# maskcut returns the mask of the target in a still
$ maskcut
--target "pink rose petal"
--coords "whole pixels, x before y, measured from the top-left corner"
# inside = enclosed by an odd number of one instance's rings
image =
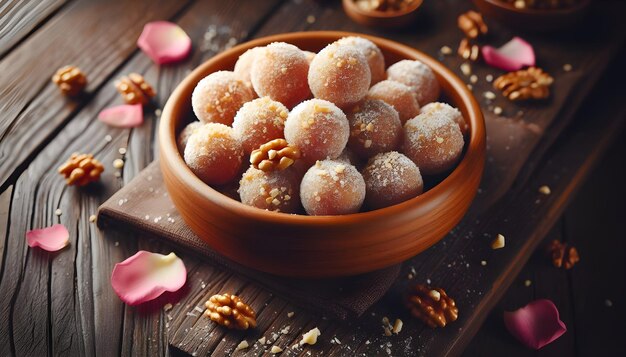
[[[183,262],[173,252],[167,255],[158,254],[145,251],[139,251],[133,256],[120,263],[116,264],[113,270],[111,278],[111,283],[114,290],[121,300],[130,305],[140,304],[155,299],[166,291],[174,292],[183,287],[186,281],[187,272]]]
[[[483,46],[481,50],[484,60],[488,65],[508,71],[513,71],[518,70],[526,66],[535,66],[535,54],[531,45],[519,37],[515,37],[504,45],[497,49],[491,46]]]
[[[534,301],[523,307],[513,312],[504,312],[504,321],[506,326],[510,333],[526,346],[535,349],[539,349],[557,339],[567,331],[565,324],[560,320],[558,310],[552,301],[545,299],[540,299]]]
[[[27,244],[31,247],[39,247],[47,251],[54,252],[60,250],[69,244],[69,233],[66,227],[61,224],[55,224],[53,226],[41,229],[37,229],[29,231],[26,234]]]
[[[133,105],[122,105],[108,108],[101,111],[98,115],[98,119],[108,125],[116,127],[125,128],[137,127],[143,123],[143,109],[141,104],[135,104]]]
[[[165,21],[154,21],[146,24],[137,42],[138,47],[144,51],[156,64],[163,64],[176,62],[185,58],[189,53],[191,49],[191,40],[184,30],[177,25],[173,23]]]

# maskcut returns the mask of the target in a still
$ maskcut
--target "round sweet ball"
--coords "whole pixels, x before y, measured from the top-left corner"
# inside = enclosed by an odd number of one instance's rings
[[[241,141],[245,154],[250,154],[253,150],[257,149],[263,144],[274,139],[283,138],[284,134],[284,123],[288,115],[288,110],[282,103],[272,100],[268,97],[262,97],[246,103],[242,107],[237,113],[234,119],[232,127],[233,127],[236,137]]]
[[[403,124],[408,120],[413,118],[418,115],[420,111],[420,107],[415,95],[411,88],[399,82],[388,80],[384,80],[371,87],[368,93],[368,98],[381,100],[389,104],[398,112],[400,120]]]
[[[252,65],[256,58],[261,47],[255,47],[250,49],[249,49],[240,56],[235,64],[234,68],[234,72],[248,87],[252,89],[252,86],[250,74]]]
[[[320,51],[314,58],[311,63],[308,75],[308,82],[312,92],[316,98],[324,99],[334,103],[338,106],[343,108],[352,105],[365,97],[369,88],[371,80],[371,72],[366,58],[362,55],[360,51],[353,46],[343,45],[336,43],[332,43]]]
[[[295,146],[300,149],[303,159],[307,162],[311,164],[318,160],[329,158],[333,159],[339,156],[347,144],[349,135],[349,124],[346,115],[334,104],[325,100],[317,99],[312,99],[303,102],[296,106],[289,114],[285,123],[285,138],[289,144]]]
[[[423,192],[423,180],[419,169],[409,158],[402,154],[395,151],[379,154],[370,159],[363,171],[363,175],[366,186],[366,198],[365,202],[367,206],[372,209],[382,208],[394,205],[400,203],[417,196]]]
[[[293,45],[280,42],[276,42],[258,50],[255,61],[251,68],[251,79],[254,89],[259,96],[268,96],[272,99],[282,103],[289,108],[312,96],[307,81],[307,76],[309,69],[309,63],[304,53],[297,47]]]
[[[310,215],[339,215],[359,212],[365,198],[366,188],[363,177],[354,166],[334,160],[324,160],[318,162],[309,169],[303,178],[300,187],[300,196],[302,204],[306,212]]]
[[[236,137],[232,128],[222,124],[216,123],[210,123],[204,125],[193,133],[189,138],[184,153],[184,160],[193,173],[206,183],[210,185],[219,185],[227,183],[235,179],[240,173],[243,156],[243,150],[240,142]]]
[[[338,44],[352,46],[356,48],[367,59],[371,74],[371,85],[380,82],[386,78],[385,65],[384,57],[380,49],[371,41],[361,37],[352,36],[348,37],[345,37],[337,41]]]
[[[261,170],[250,167],[243,175],[240,181],[240,185],[238,191],[241,202],[247,205],[267,210],[288,213],[296,213],[300,210],[299,191],[299,181],[296,174],[290,170],[273,171],[265,172]]]
[[[419,105],[423,106],[438,99],[440,95],[440,85],[432,69],[420,61],[416,60],[402,60],[390,66],[387,70],[387,79],[396,81],[404,84],[410,87],[414,92]]]
[[[204,125],[203,123],[198,121],[194,121],[183,128],[178,137],[177,142],[177,146],[180,153],[184,153],[184,151],[190,136],[197,130]]]
[[[233,72],[227,71],[219,71],[211,74],[200,81],[196,86],[192,94],[192,103],[193,111],[200,121],[207,123],[213,122],[228,125],[232,124],[234,116],[242,105],[255,97],[252,90]]]
[[[421,108],[420,113],[425,114],[432,116],[446,116],[450,118],[459,125],[461,132],[465,135],[469,132],[469,127],[463,117],[462,113],[456,108],[446,103],[437,102],[433,102],[428,104]]]
[[[361,168],[364,163],[364,161],[351,150],[347,147],[342,151],[342,153],[334,160],[338,161],[355,166],[357,169]]]
[[[306,57],[309,64],[311,63],[313,59],[316,55],[316,53],[309,51],[303,51]]]
[[[457,123],[447,116],[443,115],[435,115],[421,114],[416,117],[406,122],[403,132],[403,152],[408,157],[417,165],[422,173],[426,175],[432,175],[442,173],[453,168],[460,157],[463,149],[464,143],[463,136]]]
[[[347,113],[347,117],[350,125],[350,135],[348,143],[348,147],[356,154],[360,157],[367,159],[379,153],[395,150],[400,142],[402,127],[397,111],[390,105],[380,100],[374,99],[366,99],[352,107]]]

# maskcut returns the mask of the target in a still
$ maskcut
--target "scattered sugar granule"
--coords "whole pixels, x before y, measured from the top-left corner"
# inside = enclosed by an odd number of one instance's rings
[[[400,319],[396,319],[393,326],[392,332],[395,334],[397,334],[401,332],[403,325],[403,321]]]
[[[283,349],[277,346],[272,346],[270,352],[270,353],[275,354],[279,353],[283,351]]]
[[[613,305],[612,301],[608,299],[606,299],[605,302],[605,306],[608,307],[612,307]]]
[[[55,214],[56,216],[60,216],[62,215],[62,211],[60,208],[55,210]]]
[[[494,100],[496,97],[495,93],[490,91],[486,91],[485,93],[484,91],[484,97],[488,100]]]
[[[118,149],[119,154],[124,155],[127,153],[127,149],[123,147],[122,147]]]
[[[118,202],[118,205],[121,206],[124,204],[124,200],[122,199],[121,198]]]
[[[477,83],[478,79],[479,78],[475,75],[471,75],[470,78],[470,82],[474,84]]]
[[[312,24],[316,21],[316,17],[314,15],[311,15],[307,16],[306,20],[308,24]]]
[[[288,318],[292,318],[295,314],[294,312],[288,312],[287,315]]]
[[[121,177],[121,173],[120,171],[116,171],[114,174],[114,176],[118,178]]]
[[[162,114],[162,110],[160,109],[156,109],[155,112],[156,116],[160,116]]]
[[[314,345],[317,341],[317,339],[321,334],[320,330],[317,327],[312,329],[304,334],[303,335],[301,341],[298,343],[301,345],[307,344],[310,345]]]
[[[473,86],[471,84],[467,84],[467,88],[470,90],[474,89],[473,88]]]
[[[117,240],[114,244],[115,246],[119,246],[119,242]]]
[[[482,260],[481,263],[482,266],[486,266],[487,264],[488,263],[484,260]]]
[[[97,216],[92,214],[91,216],[90,214],[89,221],[93,223],[94,222],[96,221],[97,217]]]
[[[266,337],[264,336],[260,338],[259,337],[258,342],[261,344],[265,344],[266,342]]]
[[[111,135],[106,135],[104,139],[106,142],[111,142],[112,140],[112,139]]]
[[[528,279],[524,281],[524,286],[526,287],[530,287],[532,283],[530,279],[529,281]]]
[[[494,78],[493,79],[493,75],[489,74],[488,73],[485,77],[485,80],[488,82],[492,82]]]
[[[572,69],[572,65],[568,63],[567,63],[563,65],[563,70],[566,72],[570,72]]]
[[[289,333],[290,329],[290,326],[287,326],[280,331],[280,333],[285,335]]]
[[[471,67],[469,64],[470,63],[464,63],[460,65],[461,72],[466,76],[470,76],[472,72]]]
[[[174,306],[170,303],[166,303],[168,304],[165,304],[163,308],[166,312],[172,309],[173,307]]]
[[[494,107],[494,111],[493,109],[494,114],[499,115],[501,115],[503,111],[503,109],[499,106]]]
[[[245,349],[249,347],[249,345],[247,341],[245,340],[243,340],[236,346],[235,351],[237,351]]]
[[[551,191],[551,190],[548,185],[544,185],[540,187],[539,186],[538,192],[545,195],[550,195]]]
[[[120,169],[124,167],[124,161],[121,159],[115,159],[113,162],[113,167],[117,169]]]
[[[505,238],[502,234],[498,234],[491,244],[491,248],[495,250],[496,249],[500,249],[504,247],[505,245]]]
[[[440,48],[440,52],[444,55],[451,55],[452,53],[452,49],[448,46],[443,46]]]

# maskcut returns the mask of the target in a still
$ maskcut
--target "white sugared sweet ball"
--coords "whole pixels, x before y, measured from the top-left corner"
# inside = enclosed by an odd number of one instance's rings
[[[198,129],[205,124],[199,121],[198,121],[194,121],[184,127],[178,136],[177,142],[177,146],[180,153],[184,153],[184,150],[187,144],[189,137]]]
[[[328,158],[335,158],[339,156],[345,147],[349,136],[349,126],[348,121],[345,115],[337,106],[330,102],[319,99],[312,99],[303,102],[296,106],[289,114],[285,123],[285,137],[289,144],[295,146],[300,149],[303,159],[310,163]]]
[[[430,113],[429,115],[435,115],[448,116],[459,125],[461,131],[464,135],[468,133],[469,127],[463,117],[461,112],[456,108],[446,103],[438,102],[435,102],[427,104],[419,112],[423,114]]]
[[[241,169],[243,156],[243,150],[240,142],[236,138],[232,128],[222,124],[216,123],[208,123],[199,128],[189,137],[184,152],[184,159],[189,168],[203,181],[210,185],[221,185],[233,181],[239,174]]]
[[[423,192],[423,179],[417,166],[409,158],[402,154],[394,151],[379,154],[370,159],[363,171],[363,175],[366,186],[366,197],[365,202],[367,207],[371,209],[378,209],[394,205],[400,203],[417,196]]]
[[[234,72],[247,86],[253,90],[251,80],[251,69],[252,65],[257,58],[258,52],[261,47],[256,47],[249,49],[240,56],[235,64],[234,68]],[[256,95],[256,91],[254,94]]]
[[[337,44],[353,46],[361,52],[368,62],[371,74],[371,85],[380,82],[386,78],[385,65],[384,57],[380,49],[371,41],[362,37],[351,36],[349,37],[345,37],[337,41]]]
[[[233,128],[237,137],[241,142],[245,153],[249,154],[263,144],[278,138],[283,138],[284,134],[284,124],[289,112],[287,108],[282,103],[272,100],[268,97],[262,97],[246,103],[240,108],[235,117],[233,123]]]
[[[387,70],[387,79],[402,83],[410,87],[414,92],[419,105],[423,106],[438,99],[440,95],[440,85],[432,69],[420,61],[416,60],[402,60],[390,66]]]
[[[358,103],[346,112],[350,126],[350,137],[348,143],[348,147],[361,158],[367,159],[379,153],[385,152],[397,149],[401,136],[402,126],[397,112],[392,106],[378,99],[367,99]]]
[[[300,195],[302,204],[306,212],[310,215],[341,215],[359,212],[365,198],[366,189],[363,177],[354,166],[346,163],[334,160],[324,160],[317,162],[307,171],[302,180],[300,187]]]
[[[418,115],[420,111],[420,107],[414,93],[411,88],[399,82],[388,80],[384,80],[371,87],[366,98],[382,100],[392,106],[398,112],[400,120],[403,124],[408,120],[413,118]]]
[[[254,98],[254,93],[234,72],[226,71],[219,71],[211,74],[200,81],[196,86],[192,94],[192,103],[193,111],[200,121],[207,123],[213,122],[228,125],[232,124],[234,116],[241,106]]]

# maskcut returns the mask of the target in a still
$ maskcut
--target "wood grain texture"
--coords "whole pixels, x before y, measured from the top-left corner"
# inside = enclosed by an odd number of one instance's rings
[[[4,57],[12,48],[16,46],[34,30],[52,16],[70,0],[57,0],[27,1],[11,0],[0,3],[0,59]]]

